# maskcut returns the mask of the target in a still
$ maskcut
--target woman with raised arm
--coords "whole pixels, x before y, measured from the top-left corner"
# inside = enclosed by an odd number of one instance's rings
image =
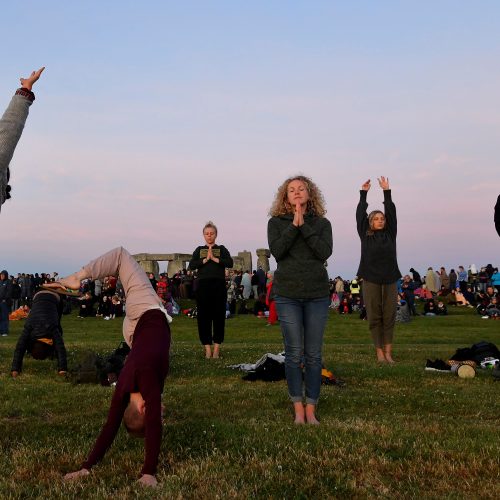
[[[383,190],[385,213],[379,210],[375,210],[367,214],[367,194],[371,186],[370,179],[362,185],[356,213],[357,228],[361,243],[361,258],[357,275],[363,279],[363,298],[367,313],[370,332],[375,346],[378,362],[394,363],[392,356],[393,337],[397,307],[397,282],[401,276],[397,261],[396,243],[397,229],[396,207],[392,201],[388,178],[381,176],[378,180],[380,186]]]
[[[329,280],[325,265],[332,252],[332,230],[330,222],[324,216],[326,212],[323,197],[318,187],[306,176],[297,176],[288,179],[280,186],[270,211],[271,218],[268,223],[268,236],[269,248],[277,263],[277,269],[274,274],[273,292],[285,346],[285,368],[289,395],[294,407],[296,424],[319,424],[315,413],[320,393],[321,380],[323,335],[329,311]],[[303,401],[305,391],[305,407]]]
[[[215,241],[217,237],[217,229],[213,222],[209,221],[203,228],[203,234],[206,244],[202,246],[198,246],[193,253],[189,268],[193,270],[198,269],[198,287],[196,293],[198,330],[200,341],[205,349],[205,358],[220,358],[220,345],[224,342],[227,297],[225,274],[225,268],[233,268],[233,261],[228,250],[222,245],[217,245]]]
[[[10,198],[10,186],[8,185],[10,177],[9,165],[14,153],[17,144],[21,136],[28,114],[29,108],[36,97],[32,91],[33,85],[39,78],[44,69],[44,66],[37,71],[33,71],[28,78],[20,78],[21,87],[16,92],[0,120],[0,209],[5,200]]]

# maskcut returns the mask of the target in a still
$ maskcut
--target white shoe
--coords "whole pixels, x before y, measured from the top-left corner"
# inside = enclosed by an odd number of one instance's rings
[[[480,318],[484,319],[489,319],[489,316],[487,315],[485,315]]]

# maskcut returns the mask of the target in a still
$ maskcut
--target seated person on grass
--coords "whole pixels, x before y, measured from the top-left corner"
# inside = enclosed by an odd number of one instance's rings
[[[436,308],[436,315],[441,316],[449,315],[448,314],[447,308],[443,301],[438,301]]]
[[[427,316],[435,316],[436,314],[436,306],[434,300],[435,299],[428,299],[425,304],[424,307],[424,315]]]
[[[157,486],[156,473],[162,433],[162,419],[161,396],[169,365],[170,332],[169,325],[170,318],[163,307],[161,300],[153,289],[146,273],[125,249],[118,247],[92,261],[77,272],[61,280],[55,287],[61,286],[73,289],[78,289],[82,280],[86,278],[96,279],[111,275],[119,277],[123,286],[127,303],[126,313],[123,323],[123,332],[125,340],[131,349],[124,367],[120,373],[112,399],[107,419],[97,439],[91,452],[78,471],[66,474],[64,480],[73,480],[89,474],[91,468],[101,460],[112,443],[119,429],[122,419],[128,432],[136,437],[145,437],[145,458],[139,482],[149,486]]]
[[[472,307],[472,305],[468,302],[458,287],[456,290],[452,291],[453,296],[454,294],[454,299],[455,305],[459,306],[463,306]],[[452,301],[448,302],[451,303],[451,302]]]
[[[477,306],[476,297],[473,291],[472,286],[468,285],[467,285],[466,289],[463,293],[464,297],[468,303],[474,307],[476,307]]]
[[[487,316],[490,318],[496,318],[500,317],[500,310],[497,298],[493,297],[490,302],[490,303],[485,309],[485,315],[483,316]]]
[[[338,313],[342,315],[347,314],[352,314],[352,304],[350,299],[348,296],[344,296],[338,307]]]
[[[58,373],[63,376],[67,371],[67,358],[66,351],[62,336],[61,318],[64,306],[62,295],[68,294],[64,289],[60,289],[59,293],[43,289],[34,294],[32,308],[25,323],[23,331],[17,343],[14,354],[11,370],[12,377],[16,378],[22,370],[23,359],[26,352],[29,352],[34,359],[43,360],[56,354],[58,365]]]
[[[476,309],[478,314],[482,316],[486,314],[485,313],[486,308],[490,303],[491,299],[485,291],[479,291],[476,295],[476,302],[477,304]]]

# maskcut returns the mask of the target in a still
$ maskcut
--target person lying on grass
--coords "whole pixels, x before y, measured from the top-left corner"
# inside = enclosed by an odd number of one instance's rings
[[[162,424],[161,396],[169,365],[170,330],[169,325],[170,318],[163,307],[146,274],[139,265],[125,249],[118,247],[92,261],[77,272],[59,281],[54,287],[61,286],[76,290],[80,287],[81,281],[87,278],[97,279],[112,275],[120,278],[123,285],[127,302],[126,314],[123,325],[124,338],[132,349],[119,376],[106,421],[89,455],[79,470],[65,475],[64,480],[73,480],[89,474],[91,468],[103,458],[118,432],[122,419],[127,430],[132,436],[145,438],[145,458],[139,482],[152,487],[157,485],[156,474],[161,442]]]
[[[34,295],[32,307],[24,326],[23,332],[19,338],[15,350],[11,370],[12,377],[16,378],[22,370],[23,359],[26,352],[29,352],[34,359],[43,360],[56,354],[58,365],[58,373],[63,376],[67,371],[67,360],[66,351],[63,339],[63,332],[61,324],[61,318],[64,305],[62,296],[67,294],[62,288],[53,291],[42,289]]]

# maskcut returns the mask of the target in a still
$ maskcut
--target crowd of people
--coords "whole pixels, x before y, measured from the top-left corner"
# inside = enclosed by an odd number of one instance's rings
[[[408,306],[409,315],[413,316],[424,315],[428,316],[441,315],[448,315],[448,306],[467,307],[473,309],[485,319],[500,317],[498,304],[500,289],[500,275],[497,267],[489,264],[478,269],[475,265],[470,265],[466,271],[463,265],[457,267],[458,273],[453,269],[447,272],[445,267],[441,267],[436,271],[429,267],[426,274],[422,275],[413,268],[397,281],[397,305],[403,304]],[[362,319],[366,319],[366,309],[364,305],[362,292],[363,280],[356,278],[352,280],[345,280],[338,276],[334,279],[330,280],[331,308],[337,310],[339,314],[350,314],[358,312]],[[422,305],[420,314],[415,305]]]
[[[80,319],[94,316],[110,319],[124,314],[123,336],[131,351],[118,379],[106,422],[86,460],[77,471],[65,475],[65,480],[72,480],[88,475],[91,468],[100,461],[115,438],[122,421],[132,435],[145,437],[145,459],[139,482],[154,487],[161,440],[161,396],[169,365],[170,343],[169,313],[178,297],[196,298],[198,333],[207,358],[218,358],[224,337],[225,320],[235,309],[236,301],[255,297],[254,311],[258,316],[269,308],[269,321],[279,319],[285,350],[285,368],[289,397],[293,405],[295,423],[319,425],[316,410],[320,394],[323,338],[330,306],[335,303],[340,314],[349,314],[358,309],[367,321],[378,363],[394,363],[392,346],[398,306],[404,303],[412,314],[417,315],[415,300],[425,299],[424,315],[447,315],[446,303],[473,308],[485,319],[499,318],[498,297],[500,274],[490,264],[479,271],[471,267],[468,272],[461,266],[447,273],[443,267],[437,272],[429,268],[424,278],[414,269],[402,278],[397,261],[397,217],[388,178],[382,176],[376,180],[383,193],[384,210],[368,210],[367,196],[371,188],[370,178],[361,185],[355,217],[361,248],[360,262],[356,278],[347,284],[339,277],[331,283],[325,265],[333,250],[332,226],[327,218],[324,199],[320,189],[310,178],[300,175],[285,180],[279,187],[269,213],[267,232],[269,248],[278,265],[274,275],[267,277],[263,270],[230,273],[233,261],[228,250],[215,242],[219,232],[212,221],[204,225],[202,233],[205,242],[195,249],[187,271],[179,273],[172,278],[147,276],[125,248],[118,247],[88,263],[79,271],[59,280],[58,274],[9,276],[6,270],[0,272],[0,335],[8,336],[9,316],[12,307],[32,308],[15,350],[11,373],[15,379],[21,374],[23,356],[28,351],[38,360],[53,352],[57,353],[59,373],[64,374],[67,369],[61,322],[66,296],[77,295]],[[28,109],[35,98],[31,88],[43,72],[43,68],[24,79],[0,121],[0,207],[11,195],[9,164],[28,115]],[[495,227],[500,236],[500,196],[495,209]]]

